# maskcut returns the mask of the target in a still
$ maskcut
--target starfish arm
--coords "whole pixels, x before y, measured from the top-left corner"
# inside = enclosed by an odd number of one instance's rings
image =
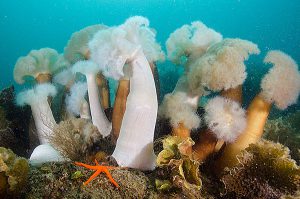
[[[100,166],[100,165],[97,160],[96,158],[94,161],[96,165]]]
[[[86,185],[90,182],[102,172],[102,170],[98,169],[100,170],[97,170],[85,183],[84,181],[84,185]]]
[[[86,164],[79,162],[75,162],[75,165],[84,167],[89,169],[96,170],[99,168],[96,166],[94,166]]]
[[[102,170],[105,172],[107,176],[111,183],[113,183],[118,189],[119,187],[119,186],[116,181],[115,181],[110,173],[107,169]]]

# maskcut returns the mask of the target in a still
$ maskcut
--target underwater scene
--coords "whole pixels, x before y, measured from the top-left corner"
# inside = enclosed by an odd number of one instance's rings
[[[0,0],[0,35],[2,39],[0,49],[0,199],[100,199],[104,198],[139,199],[300,199],[300,9],[300,0],[89,0]]]

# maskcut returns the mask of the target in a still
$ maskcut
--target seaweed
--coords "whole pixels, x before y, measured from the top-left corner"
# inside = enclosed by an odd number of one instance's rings
[[[294,160],[290,157],[288,148],[278,143],[276,143],[269,141],[263,140],[256,144],[252,144],[241,153],[238,157],[239,163],[237,166],[230,169],[226,168],[224,174],[221,179],[225,186],[226,194],[234,194],[236,198],[279,198],[284,195],[294,195],[300,188],[300,169]]]
[[[27,179],[28,179],[29,167],[28,161],[24,158],[17,157],[13,152],[12,150],[1,147],[0,148],[0,194],[1,198],[17,198],[21,197],[26,189]]]
[[[291,156],[299,165],[300,161],[300,155],[299,151],[300,145],[299,127],[300,121],[300,111],[295,112],[284,117],[280,117],[272,120],[268,120],[265,126],[264,131],[264,138],[275,142],[278,142],[288,147],[291,151]]]
[[[74,161],[87,161],[90,156],[94,155],[95,151],[93,150],[98,141],[103,138],[95,126],[89,121],[85,119],[80,119],[74,118],[64,121],[60,122],[54,129],[53,134],[49,136],[50,143],[67,159]]]
[[[190,138],[186,139],[181,138],[176,136],[168,136],[163,141],[163,149],[158,155],[157,160],[157,164],[158,168],[156,172],[157,174],[155,183],[157,190],[164,192],[171,192],[180,193],[184,196],[190,198],[201,198],[200,191],[202,184],[200,177],[199,170],[199,163],[191,159],[188,155],[187,149],[189,149],[194,143]]]

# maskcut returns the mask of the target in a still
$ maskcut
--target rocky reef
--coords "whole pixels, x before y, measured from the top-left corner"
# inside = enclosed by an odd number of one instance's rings
[[[15,91],[13,86],[1,90],[0,95],[0,134],[0,147],[4,147],[9,148],[18,155],[25,157],[29,157],[29,123],[31,116],[30,110],[28,107],[22,108],[16,106],[14,102],[15,100]]]
[[[45,164],[38,168],[32,168],[31,171],[29,181],[29,191],[26,197],[27,199],[48,198],[58,199],[63,198],[116,198],[158,198],[158,194],[154,192],[154,188],[151,184],[149,178],[142,172],[137,170],[121,169],[112,170],[111,175],[119,185],[119,188],[114,187],[109,181],[103,173],[86,186],[82,185],[92,173],[80,167],[75,166],[73,163],[66,163],[62,164],[56,163],[51,163],[49,164]]]

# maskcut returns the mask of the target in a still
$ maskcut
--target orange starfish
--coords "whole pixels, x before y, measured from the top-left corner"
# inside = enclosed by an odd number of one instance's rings
[[[107,176],[111,183],[115,185],[118,189],[119,186],[116,181],[112,178],[112,176],[109,171],[109,169],[114,169],[117,167],[110,166],[106,166],[100,165],[96,159],[95,160],[96,165],[94,166],[86,164],[79,162],[75,162],[75,165],[84,167],[91,170],[96,170],[96,172],[85,182],[82,184],[86,185],[90,182],[101,173],[104,172]]]

